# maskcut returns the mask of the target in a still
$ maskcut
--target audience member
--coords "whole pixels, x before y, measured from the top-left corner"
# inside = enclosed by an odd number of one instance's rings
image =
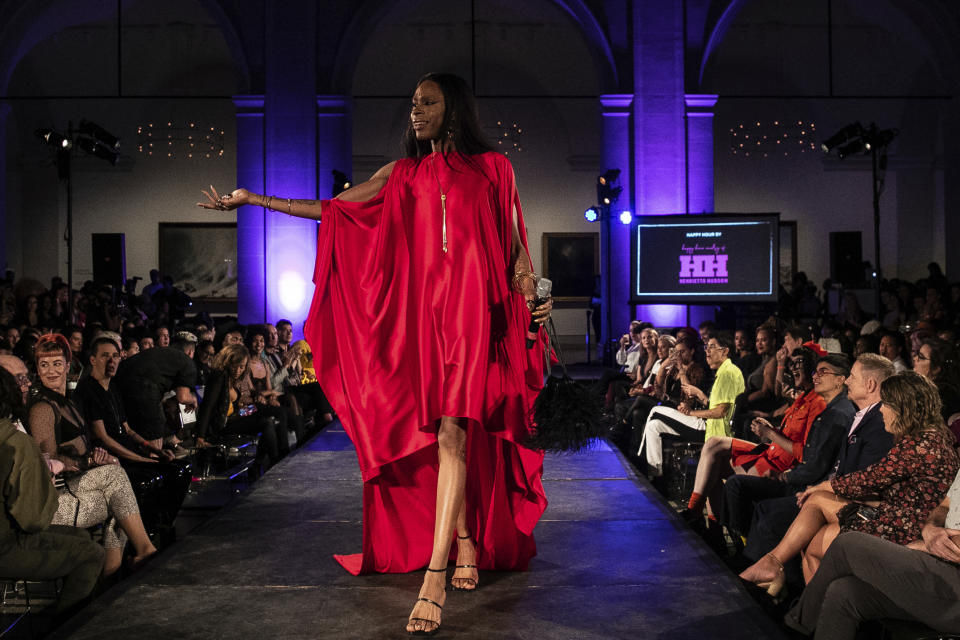
[[[164,438],[170,435],[162,405],[165,396],[170,390],[174,392],[178,403],[185,405],[187,411],[195,411],[196,405],[193,389],[196,382],[196,370],[191,357],[185,353],[185,349],[192,352],[192,348],[179,343],[179,347],[157,347],[149,349],[122,361],[114,381],[121,396],[130,425],[138,434],[156,446],[162,446]]]
[[[303,418],[293,411],[289,411],[282,407],[279,398],[284,392],[272,388],[270,373],[263,356],[266,340],[266,332],[262,326],[255,326],[248,332],[246,343],[250,356],[247,373],[241,384],[241,401],[247,402],[247,398],[256,406],[259,413],[277,420],[284,439],[280,444],[281,451],[289,450],[284,446],[287,442],[287,431],[292,430],[296,435],[299,445],[303,440]],[[294,429],[289,429],[292,421]]]
[[[155,335],[155,345],[161,347],[166,347],[170,346],[171,337],[169,328],[165,326],[161,326],[157,328]]]
[[[162,484],[155,490],[161,519],[160,524],[171,527],[188,489],[192,476],[190,463],[186,461],[174,461],[174,451],[157,446],[136,433],[128,424],[120,395],[111,383],[121,360],[116,343],[104,336],[95,339],[91,347],[90,375],[80,381],[73,398],[80,404],[96,445],[101,446],[119,459],[121,465],[131,478],[137,480],[159,477]]]
[[[697,338],[690,334],[684,334],[674,340],[673,346],[660,366],[653,381],[653,386],[646,394],[637,396],[632,404],[626,408],[623,420],[629,428],[628,453],[631,457],[639,450],[643,442],[644,428],[651,411],[656,406],[675,408],[685,401],[692,408],[701,408],[698,399],[684,396],[683,384],[694,385],[708,394],[713,381],[712,372],[706,365],[704,354],[698,347]]]
[[[197,369],[197,373],[198,377],[197,382],[198,391],[206,386],[212,361],[216,354],[216,351],[212,340],[205,340],[201,339],[197,345],[194,358]]]
[[[276,323],[276,327],[278,334],[278,349],[281,354],[285,352],[290,346],[293,336],[292,321],[285,319],[281,319]]]
[[[883,333],[880,339],[879,346],[879,354],[892,361],[898,374],[910,369],[909,354],[904,336],[898,331],[891,331]]]
[[[124,360],[137,354],[140,350],[137,340],[130,336],[123,336],[121,340],[121,359]]]
[[[794,378],[787,365],[790,355],[797,349],[812,339],[812,334],[806,327],[799,325],[794,325],[787,328],[783,334],[783,344],[776,353],[776,361],[777,365],[775,389],[777,398],[784,398],[791,403],[797,394],[792,385]]]
[[[873,334],[858,335],[853,351],[853,356],[856,358],[865,353],[878,353],[879,349],[879,342]]]
[[[784,401],[776,396],[778,366],[776,356],[778,348],[776,330],[770,325],[765,324],[758,327],[755,333],[756,358],[754,368],[747,370],[741,369],[745,376],[745,392],[738,397],[733,426],[733,434],[737,437],[743,437],[746,431],[746,427],[755,416],[752,412],[758,411],[766,414],[773,413]]]
[[[951,417],[960,412],[960,366],[956,351],[951,344],[938,338],[929,338],[923,342],[919,349],[913,355],[914,371],[926,377],[936,385],[943,405],[942,415],[946,424],[951,425]]]
[[[736,366],[743,372],[753,372],[760,364],[762,356],[754,350],[755,341],[748,330],[743,328],[738,328],[734,334],[734,355],[731,359]]]
[[[286,439],[286,431],[281,431],[277,422],[258,413],[255,405],[241,403],[240,385],[247,372],[250,356],[248,350],[242,345],[225,345],[214,359],[203,401],[200,406],[194,430],[197,447],[204,448],[217,443],[222,436],[232,434],[260,435],[257,448],[257,460],[261,465],[265,462],[272,464],[279,461],[281,448]]]
[[[127,423],[123,404],[118,391],[111,383],[116,373],[121,360],[116,344],[107,337],[95,338],[90,350],[90,374],[80,382],[72,397],[81,408],[95,442],[121,460],[146,463],[156,463],[158,459],[173,460],[173,454],[139,435]]]

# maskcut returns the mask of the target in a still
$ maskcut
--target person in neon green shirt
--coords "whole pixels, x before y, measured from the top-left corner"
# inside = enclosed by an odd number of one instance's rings
[[[710,336],[706,345],[706,358],[708,366],[715,371],[715,378],[708,397],[704,392],[692,385],[683,385],[684,395],[695,398],[708,405],[708,409],[694,410],[684,401],[676,409],[660,406],[653,408],[645,425],[643,439],[637,455],[645,457],[651,477],[662,475],[662,450],[661,435],[667,433],[680,436],[686,440],[701,442],[712,436],[730,436],[732,419],[736,397],[745,390],[743,375],[729,358],[734,345],[732,336],[725,332],[720,332]]]

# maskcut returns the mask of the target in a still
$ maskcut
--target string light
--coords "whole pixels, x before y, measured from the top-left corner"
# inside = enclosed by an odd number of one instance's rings
[[[801,120],[782,121],[778,119],[770,121],[757,120],[746,123],[739,123],[729,129],[731,154],[749,157],[745,143],[749,145],[749,149],[765,157],[769,157],[774,150],[787,156],[791,153],[805,153],[809,151],[815,151],[817,146],[814,140],[816,133],[816,125],[812,122]]]
[[[495,125],[486,128],[492,139],[496,140],[498,149],[508,156],[512,153],[518,153],[523,151],[521,140],[522,139],[523,129],[518,123],[514,122],[510,125],[505,124],[504,120],[498,120]]]
[[[137,127],[138,141],[138,151],[150,157],[154,156],[155,142],[165,143],[166,157],[171,159],[181,157],[189,159],[198,158],[219,158],[224,156],[224,145],[225,131],[214,126],[199,127],[195,121],[182,124],[170,120],[163,124],[148,123]]]

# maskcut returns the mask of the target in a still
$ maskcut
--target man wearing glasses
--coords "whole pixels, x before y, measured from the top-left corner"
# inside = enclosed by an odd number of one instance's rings
[[[701,389],[689,384],[682,384],[682,390],[687,399],[675,409],[659,406],[652,410],[644,428],[643,441],[638,452],[638,457],[644,456],[649,469],[649,474],[654,477],[662,475],[662,446],[661,437],[664,433],[679,436],[685,440],[699,442],[713,436],[731,436],[731,423],[736,397],[744,392],[745,386],[742,373],[732,362],[729,357],[733,350],[734,343],[731,335],[725,331],[710,335],[706,345],[706,360],[709,367],[715,371],[715,378],[708,397]],[[708,405],[706,409],[691,409],[692,400]]]

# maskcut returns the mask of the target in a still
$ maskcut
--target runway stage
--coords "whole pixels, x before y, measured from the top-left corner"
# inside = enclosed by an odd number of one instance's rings
[[[359,551],[361,539],[361,482],[353,447],[337,422],[277,466],[205,524],[176,543],[141,572],[105,594],[65,626],[73,631],[56,635],[63,638],[173,638],[265,640],[271,638],[402,638],[404,624],[420,585],[423,574],[351,576],[330,556]],[[481,589],[475,593],[448,592],[440,637],[546,639],[590,638],[752,640],[783,637],[713,553],[673,515],[657,493],[605,444],[592,451],[572,456],[551,456],[546,459],[544,482],[550,504],[536,531],[539,554],[524,573],[481,572]]]

